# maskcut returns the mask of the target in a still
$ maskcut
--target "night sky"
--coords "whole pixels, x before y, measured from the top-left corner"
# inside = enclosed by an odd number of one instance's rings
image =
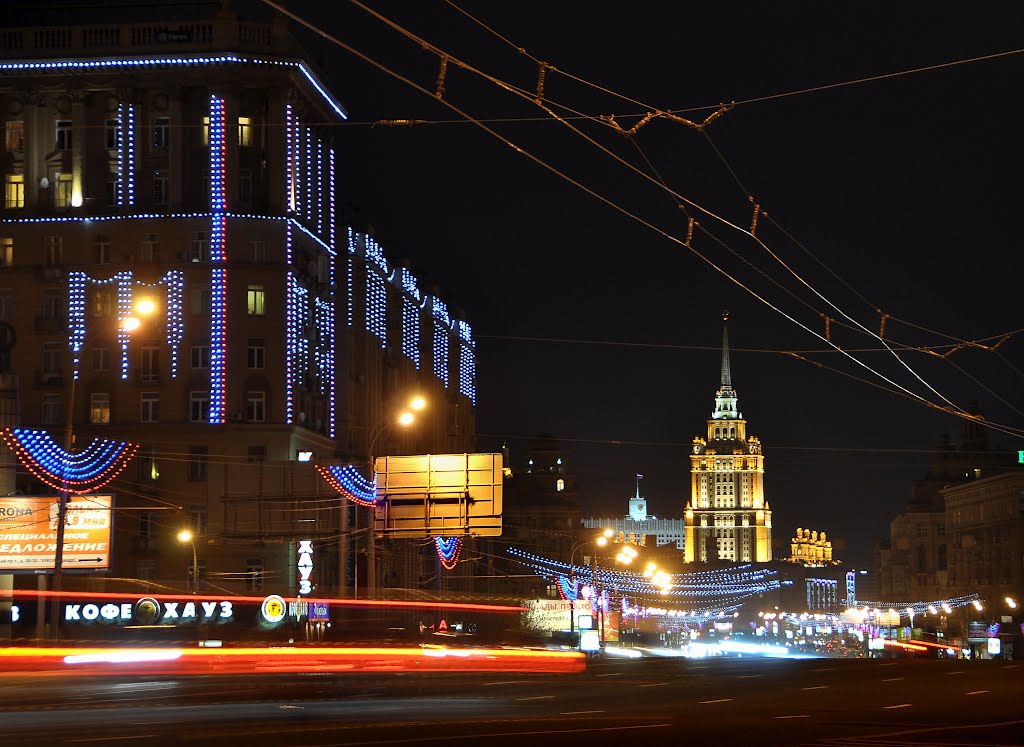
[[[407,260],[423,287],[435,284],[451,309],[462,309],[478,340],[478,450],[495,451],[507,442],[517,467],[532,436],[549,432],[562,441],[578,479],[584,515],[625,515],[638,472],[652,514],[678,518],[689,495],[689,447],[710,418],[719,381],[722,308],[729,308],[733,384],[750,431],[764,444],[766,494],[774,511],[776,555],[784,555],[797,526],[827,532],[846,561],[863,566],[924,473],[943,432],[958,443],[962,420],[947,411],[980,403],[992,448],[1024,449],[1024,316],[1020,311],[1024,108],[1022,104],[1024,3],[856,2],[715,3],[369,0],[365,2],[233,1],[245,17],[266,17],[278,4],[346,46],[292,24],[351,118],[334,132],[341,174],[337,192],[346,220],[372,228],[390,258]],[[166,17],[203,4],[146,6]],[[536,102],[541,61],[547,65],[542,109]],[[734,105],[702,130],[693,128],[724,105]],[[440,52],[450,55],[438,101]],[[755,241],[750,235],[755,204],[760,205]],[[393,120],[423,121],[410,127],[381,124]],[[688,217],[698,223],[687,248]]]
[[[987,419],[1009,428],[990,432],[992,446],[1020,449],[1023,333],[1009,336],[995,352],[967,346],[943,358],[918,348],[945,353],[960,340],[994,342],[1023,326],[1019,306],[1024,55],[1016,54],[849,85],[838,84],[1012,51],[1019,48],[1024,6],[1013,3],[632,3],[380,1],[366,5],[449,54],[444,99],[536,157],[535,161],[436,101],[440,57],[349,3],[284,2],[286,8],[428,91],[424,94],[338,46],[306,34],[311,54],[326,62],[331,87],[352,116],[335,134],[343,171],[339,192],[349,220],[371,225],[392,259],[406,258],[423,284],[436,283],[450,308],[463,309],[478,339],[478,447],[485,452],[509,443],[515,462],[536,433],[562,438],[578,477],[583,515],[623,516],[638,472],[652,513],[678,518],[689,495],[689,445],[705,428],[719,379],[722,308],[729,308],[733,379],[742,413],[766,449],[766,493],[774,511],[776,554],[786,554],[796,526],[828,531],[841,558],[863,565],[925,470],[941,433],[959,441],[960,419],[896,392],[894,383],[943,407],[978,401]],[[650,111],[668,111],[700,123],[722,103],[738,102],[702,131],[661,116],[626,138],[601,119],[610,114],[626,130]],[[563,123],[535,104],[538,60],[546,62],[544,101]],[[461,67],[460,61],[525,91],[522,98]],[[831,341],[855,354],[863,367],[827,347],[823,314],[831,318]],[[897,360],[875,335],[884,313],[886,341],[905,349]],[[748,235],[756,202],[762,207],[756,242]],[[386,127],[380,120],[425,120],[428,124]],[[684,245],[690,216],[698,222],[690,250]],[[608,202],[588,194],[537,161],[584,185]]]

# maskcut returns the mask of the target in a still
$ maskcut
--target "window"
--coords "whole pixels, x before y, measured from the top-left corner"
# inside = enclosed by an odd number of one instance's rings
[[[556,492],[560,492],[564,491],[565,487],[565,483],[564,479],[558,479],[556,482]]]
[[[238,119],[238,145],[244,147],[248,147],[252,145],[252,121],[250,117],[240,117]]]
[[[250,592],[257,592],[262,590],[263,586],[263,581],[264,565],[262,559],[247,559],[245,572],[246,584],[246,590]]]
[[[7,267],[13,265],[13,250],[14,246],[12,237],[0,237],[0,266]]]
[[[247,366],[251,369],[263,369],[265,364],[265,342],[263,338],[249,338],[248,343]]]
[[[251,316],[261,316],[265,315],[264,296],[264,291],[263,286],[249,285],[247,291],[247,313]]]
[[[42,355],[42,369],[44,377],[44,384],[48,376],[52,379],[54,376],[59,377],[61,373],[61,367],[62,345],[59,343],[48,342],[43,344]]]
[[[142,392],[140,402],[140,422],[145,423],[154,423],[159,422],[159,392]]]
[[[138,479],[144,481],[154,483],[160,480],[160,464],[157,460],[157,452],[153,449],[146,449],[138,459]]]
[[[57,290],[45,290],[42,296],[42,313],[43,319],[50,321],[62,321],[63,317],[62,313],[63,299],[62,292]]]
[[[208,116],[202,118],[202,145],[209,145],[210,135],[210,119]]]
[[[154,119],[153,124],[153,146],[154,150],[168,148],[170,144],[170,117],[159,117]]]
[[[191,367],[194,369],[208,369],[210,366],[210,350],[209,345],[192,345],[190,352]]]
[[[116,178],[108,177],[105,182],[105,203],[107,207],[114,207],[117,203],[118,195],[117,182]]]
[[[94,289],[90,295],[90,314],[94,317],[108,317],[114,315],[116,308],[116,292],[113,288],[102,286]]]
[[[62,237],[57,235],[44,236],[44,250],[45,254],[44,261],[46,267],[55,267],[60,265],[62,261]]]
[[[238,196],[239,202],[245,205],[250,205],[252,200],[252,190],[253,186],[252,173],[251,169],[241,169],[239,172],[239,191]]]
[[[247,258],[249,262],[256,263],[261,263],[265,262],[265,243],[261,240],[252,240],[247,243]]]
[[[53,426],[61,424],[62,418],[60,395],[54,394],[43,394],[41,404],[41,424],[46,425]]]
[[[191,262],[204,262],[209,261],[209,251],[210,247],[209,234],[204,231],[197,231],[192,232],[191,247],[189,257]]]
[[[190,310],[193,315],[202,316],[206,316],[210,314],[211,308],[211,292],[209,288],[197,287],[191,288],[190,305]]]
[[[5,139],[6,145],[6,151],[10,153],[21,153],[24,151],[25,139],[25,130],[24,121],[20,120],[6,121],[6,135]]]
[[[24,185],[24,176],[19,174],[10,174],[6,176],[5,185],[5,207],[9,209],[23,208],[25,204]]]
[[[141,581],[148,581],[154,578],[156,570],[156,561],[152,559],[142,559],[137,561],[137,567],[136,578]]]
[[[72,206],[72,175],[69,173],[56,173],[54,180],[54,201],[55,207],[65,209]]]
[[[111,247],[111,243],[109,237],[102,235],[98,235],[93,245],[94,251],[94,260],[96,264],[110,264],[112,260]]]
[[[0,289],[0,321],[11,321],[12,303],[12,291],[9,289]]]
[[[104,131],[104,144],[106,149],[110,151],[117,150],[118,144],[118,137],[119,121],[114,119],[105,120]]]
[[[155,383],[159,381],[159,347],[148,345],[142,347],[140,351],[140,370],[139,379],[140,383]]]
[[[155,170],[153,174],[153,200],[155,205],[167,205],[169,200],[169,190],[168,172],[164,170]]]
[[[204,168],[200,180],[200,195],[204,205],[208,208],[211,203],[211,188],[209,170]]]
[[[190,447],[189,452],[189,466],[188,479],[191,481],[206,481],[208,474],[208,447],[195,445]]]
[[[250,422],[265,422],[265,405],[266,394],[262,391],[247,391],[246,420]]]
[[[138,536],[144,539],[148,539],[152,537],[154,529],[153,512],[149,511],[140,511],[138,515]]]
[[[189,505],[189,528],[192,532],[194,536],[200,537],[205,536],[207,529],[207,523],[208,513],[206,505],[196,504]]]
[[[158,233],[146,233],[141,244],[142,256],[143,261],[153,263],[159,262],[160,239]]]
[[[110,352],[108,348],[104,347],[98,347],[92,349],[92,367],[94,371],[101,372],[110,371]]]
[[[249,445],[247,452],[247,462],[254,463],[264,462],[266,459],[266,446],[262,445]]]
[[[90,393],[90,418],[89,422],[92,424],[110,424],[110,393]]]
[[[210,395],[209,391],[192,391],[190,394],[190,422],[209,422],[210,400]]]
[[[55,124],[55,149],[59,151],[71,150],[72,146],[72,124],[70,120],[57,120]]]

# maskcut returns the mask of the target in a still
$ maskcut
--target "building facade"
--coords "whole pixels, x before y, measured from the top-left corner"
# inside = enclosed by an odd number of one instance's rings
[[[787,560],[807,566],[817,566],[828,565],[839,561],[833,561],[832,544],[827,539],[826,533],[801,528],[797,528],[795,537],[791,538],[791,556]]]
[[[629,500],[628,516],[616,518],[583,518],[582,525],[588,529],[612,529],[615,533],[615,541],[636,544],[644,544],[646,537],[653,537],[656,547],[671,546],[683,552],[685,539],[685,527],[682,519],[662,519],[648,514],[648,501],[640,495],[638,483],[634,497]]]
[[[0,163],[5,192],[0,218],[0,317],[18,332],[7,364],[19,383],[20,423],[81,449],[98,437],[139,443],[138,457],[108,489],[115,494],[113,575],[145,583],[184,583],[187,576],[234,591],[295,592],[295,545],[312,539],[320,592],[349,593],[377,586],[378,579],[412,587],[435,571],[418,543],[388,547],[379,574],[365,533],[369,512],[342,501],[308,463],[352,464],[366,475],[372,455],[473,451],[475,437],[475,345],[469,325],[404,267],[393,264],[370,234],[341,224],[334,184],[339,164],[332,130],[348,116],[279,18],[271,23],[249,23],[224,9],[215,18],[176,23],[114,23],[78,27],[6,28],[0,36],[0,111],[5,141]],[[396,409],[412,393],[426,397],[429,408],[408,431],[392,426]],[[175,534],[185,525],[194,532],[198,568]],[[18,489],[35,494],[42,486],[21,473]],[[122,322],[135,313],[142,324],[126,332]],[[140,303],[153,304],[153,312],[139,315]]]
[[[716,391],[714,412],[707,422],[707,436],[694,438],[691,456],[691,495],[684,512],[686,562],[769,562],[772,558],[771,532],[772,526],[770,506],[763,493],[764,459],[759,439],[747,435],[747,424],[739,410],[737,392],[732,388],[727,327],[723,327],[720,388]]]

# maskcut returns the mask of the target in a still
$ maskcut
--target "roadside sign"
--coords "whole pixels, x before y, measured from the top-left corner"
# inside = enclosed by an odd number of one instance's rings
[[[0,497],[0,572],[10,573],[52,571],[55,565],[56,536],[59,499],[56,495],[32,497],[18,496],[14,497]],[[70,495],[67,506],[62,570],[66,572],[108,570],[110,565],[112,522],[112,495]]]
[[[481,453],[379,457],[375,460],[376,496],[374,529],[379,534],[393,537],[464,536],[500,536],[502,529],[502,455],[498,453]]]

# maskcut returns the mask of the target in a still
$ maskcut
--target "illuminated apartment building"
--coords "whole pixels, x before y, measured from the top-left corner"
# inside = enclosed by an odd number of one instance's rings
[[[323,463],[352,464],[364,474],[370,454],[472,452],[475,432],[475,347],[470,327],[403,267],[393,265],[371,235],[345,227],[336,212],[335,175],[339,169],[334,126],[348,116],[281,22],[249,24],[223,9],[213,20],[4,29],[0,37],[0,114],[5,141],[0,163],[5,193],[0,218],[0,319],[14,324],[18,337],[9,365],[19,377],[21,426],[48,430],[59,444],[70,407],[78,449],[100,437],[140,443],[138,457],[110,488],[116,495],[113,575],[183,585],[192,554],[174,538],[178,528],[190,525],[197,539],[198,574],[227,589],[295,594],[294,547],[298,540],[314,540],[317,587],[329,593],[367,584],[367,554],[346,540],[358,517],[299,455]],[[388,427],[398,405],[414,392],[428,398],[429,408],[409,431]],[[415,558],[395,549],[377,578],[416,578]],[[118,328],[143,296],[156,302],[156,311],[132,334]],[[25,475],[19,482],[25,492],[47,492]]]
[[[685,538],[684,549],[686,562],[766,562],[772,560],[770,506],[763,493],[764,460],[759,439],[747,435],[747,424],[737,406],[737,392],[732,388],[727,328],[723,328],[721,384],[716,393],[714,413],[707,423],[707,437],[694,437],[691,456],[691,497],[684,508]]]

